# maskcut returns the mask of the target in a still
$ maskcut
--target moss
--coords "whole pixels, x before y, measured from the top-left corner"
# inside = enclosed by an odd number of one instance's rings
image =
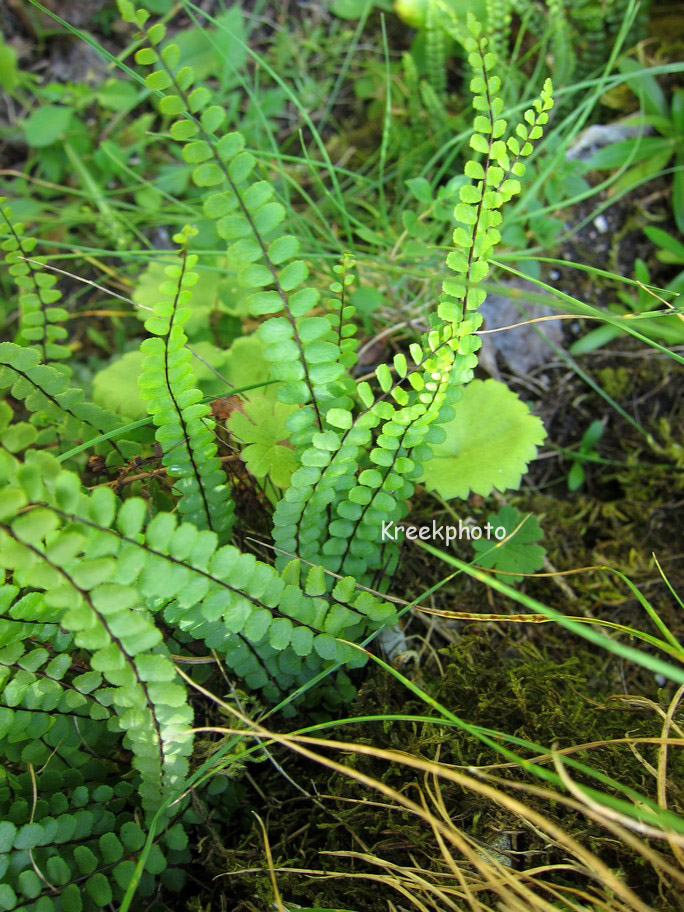
[[[621,698],[623,670],[614,657],[581,649],[547,627],[543,647],[517,634],[502,633],[491,627],[466,634],[440,652],[441,674],[434,664],[414,670],[414,676],[447,708],[465,720],[548,746],[565,747],[626,737],[659,737],[662,720],[655,703]],[[342,875],[325,880],[279,871],[278,884],[285,901],[309,907],[385,910],[398,898],[391,886],[363,878],[384,870],[350,853],[364,853],[391,865],[419,865],[427,876],[445,871],[430,828],[404,811],[387,809],[383,796],[361,788],[357,782],[323,767],[294,759],[292,754],[274,751],[277,762],[309,792],[310,799],[295,791],[271,764],[259,764],[253,799],[267,820],[270,843],[276,867],[314,869]],[[513,843],[513,866],[522,868],[565,861],[565,853],[498,804],[445,780],[441,785],[442,799],[454,824],[484,845]],[[395,722],[359,724],[336,732],[334,736],[465,767],[506,762],[494,750],[463,731],[434,724]],[[583,843],[624,878],[646,901],[659,894],[657,876],[634,852],[580,814],[557,803],[518,793],[515,795]],[[575,758],[654,799],[656,786],[646,764],[657,764],[656,746],[639,745],[642,761],[625,745],[605,745],[574,754]],[[367,675],[349,715],[360,716],[381,713],[430,714],[428,708],[392,677],[377,669]],[[262,837],[256,826],[231,849],[231,869],[260,869],[231,879],[234,897],[248,895],[267,904],[273,900],[270,883],[265,875]],[[426,785],[422,775],[402,765],[352,753],[334,757],[416,800]],[[526,781],[521,770],[500,768],[495,773],[506,780]],[[674,786],[668,794],[672,810],[681,810],[682,792]],[[671,776],[684,771],[682,759],[672,757]],[[662,693],[659,700],[664,708],[670,695]],[[579,783],[589,780],[573,772]]]
[[[600,385],[606,393],[614,399],[620,401],[626,396],[632,386],[633,380],[632,373],[622,366],[617,368],[609,367],[601,368],[597,373],[597,378]]]

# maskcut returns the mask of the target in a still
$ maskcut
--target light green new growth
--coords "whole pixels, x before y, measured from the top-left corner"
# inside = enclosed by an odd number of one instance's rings
[[[550,0],[545,6],[533,0],[484,0],[485,19],[491,50],[499,56],[507,54],[513,13],[519,18],[523,29],[530,32],[547,52],[555,83],[564,87],[572,81],[579,82],[605,63],[627,16],[634,16],[624,43],[630,48],[645,36],[648,17],[649,0],[638,5],[634,14],[629,0]],[[444,45],[446,35],[465,48],[468,41],[468,29],[463,21],[468,5],[459,0],[424,0],[418,6],[397,2],[395,6],[399,15],[412,26],[423,30],[425,38],[425,68],[429,87],[436,97],[442,97],[445,89],[447,56]]]

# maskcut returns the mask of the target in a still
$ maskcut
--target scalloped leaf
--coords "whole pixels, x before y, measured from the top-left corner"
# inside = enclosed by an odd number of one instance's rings
[[[243,411],[234,411],[228,423],[229,429],[242,443],[242,456],[250,473],[258,478],[264,478],[267,474],[277,487],[284,488],[288,486],[292,473],[296,467],[295,453],[288,442],[287,418],[297,408],[274,401],[263,396],[258,396],[245,403]]]
[[[518,488],[529,463],[536,457],[537,447],[543,443],[546,433],[542,421],[531,414],[528,407],[505,384],[492,380],[483,381],[475,380],[467,386],[461,399],[453,407],[455,415],[443,428],[447,438],[441,443],[432,445],[433,456],[425,464],[422,479],[428,489],[436,491],[444,499],[465,498],[472,492],[486,496],[495,488],[500,491]]]
[[[482,539],[472,541],[475,563],[483,567],[508,573],[523,574],[535,573],[543,567],[547,549],[535,543],[543,536],[543,531],[534,515],[522,513],[513,507],[507,506],[486,518],[495,529],[504,528],[506,535],[500,542]],[[522,579],[521,575],[507,576],[502,579],[508,584],[519,583]]]

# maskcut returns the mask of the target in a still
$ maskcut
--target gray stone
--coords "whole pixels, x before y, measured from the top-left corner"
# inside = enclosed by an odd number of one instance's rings
[[[580,133],[568,150],[566,156],[568,160],[588,161],[597,151],[604,147],[633,138],[641,134],[646,135],[652,131],[651,127],[618,122],[613,124],[603,125],[593,125]]]
[[[481,361],[493,377],[498,375],[495,366],[497,353],[501,355],[512,372],[523,375],[535,367],[555,357],[553,349],[545,342],[545,338],[557,345],[562,345],[563,333],[561,320],[548,320],[532,325],[527,325],[483,335],[483,357]],[[486,319],[483,328],[489,330],[508,326],[541,316],[553,316],[559,311],[529,299],[528,294],[553,300],[552,296],[525,280],[514,279],[506,283],[507,293],[489,293],[480,310]],[[520,305],[528,312],[528,316],[521,312]]]

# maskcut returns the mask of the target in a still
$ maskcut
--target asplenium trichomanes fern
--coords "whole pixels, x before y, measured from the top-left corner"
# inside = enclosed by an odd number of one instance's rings
[[[174,491],[179,497],[178,510],[199,529],[209,529],[221,534],[222,540],[230,536],[234,507],[221,466],[213,433],[214,423],[208,418],[210,410],[195,382],[183,327],[190,315],[191,288],[198,281],[198,274],[192,271],[198,256],[187,254],[185,246],[197,230],[187,227],[184,232],[174,235],[174,241],[182,245],[179,265],[167,266],[165,272],[169,280],[161,285],[152,316],[145,321],[145,328],[153,335],[141,345],[145,358],[139,386],[157,428],[156,438],[163,451],[162,460],[167,467],[169,475],[175,478]]]
[[[63,342],[68,335],[62,324],[68,315],[65,307],[57,306],[63,296],[56,286],[56,275],[46,271],[41,260],[32,256],[37,239],[24,236],[24,225],[12,221],[10,207],[3,207],[4,197],[0,202],[0,214],[8,232],[1,245],[10,274],[19,290],[18,298],[20,319],[18,340],[24,349],[33,352],[32,358],[24,358],[25,370],[20,374],[24,382],[17,386],[15,395],[24,400],[35,418],[35,423],[42,428],[40,443],[46,445],[58,440],[63,441],[95,436],[113,430],[118,423],[116,416],[86,400],[82,390],[70,386],[71,369],[64,361],[70,357],[70,350]],[[138,449],[129,441],[109,440],[103,447],[105,453],[114,459],[132,455]]]
[[[0,790],[0,905],[80,912],[116,901],[128,884],[142,834],[131,794],[121,785],[125,759],[114,751],[118,742],[131,754],[139,804],[147,819],[182,791],[192,755],[192,710],[176,658],[211,649],[232,676],[272,701],[285,701],[298,688],[330,669],[315,697],[335,706],[354,692],[347,671],[364,665],[365,654],[352,645],[397,619],[393,606],[362,588],[371,581],[381,588],[397,562],[396,547],[381,543],[381,522],[403,517],[423,463],[475,365],[489,256],[500,238],[501,208],[519,190],[525,164],[552,105],[550,84],[507,139],[493,57],[476,23],[470,22],[469,54],[476,116],[471,145],[478,156],[464,165],[471,182],[461,188],[454,242],[430,332],[376,371],[377,385],[355,383],[348,372],[356,359],[354,309],[346,297],[354,270],[352,257],[343,257],[324,303],[317,289],[304,285],[309,275],[296,238],[282,230],[287,213],[270,181],[255,176],[256,162],[239,133],[220,134],[225,114],[188,67],[179,67],[179,52],[158,23],[146,29],[149,14],[119,0],[122,16],[141,30],[145,43],[136,60],[154,68],[145,79],[194,173],[206,216],[214,220],[240,284],[252,290],[250,305],[268,359],[280,401],[293,409],[286,420],[296,468],[273,513],[275,566],[229,544],[234,515],[231,488],[222,468],[211,418],[197,387],[183,327],[190,311],[197,256],[190,251],[192,227],[177,234],[178,261],[169,268],[146,326],[145,363],[140,382],[178,509],[170,512],[138,497],[120,498],[107,484],[86,489],[67,443],[103,435],[116,444],[116,419],[95,410],[62,370],[44,363],[59,335],[45,331],[0,344],[0,385],[25,412],[17,421],[6,402],[0,412],[0,563],[7,579],[0,591],[0,751],[6,764]],[[161,871],[168,886],[178,886],[186,844],[182,824],[171,822],[188,804],[177,800],[161,817],[166,830],[148,858],[146,890]],[[25,300],[26,325],[45,326],[50,301],[25,288],[53,286],[27,271],[24,256],[32,250],[15,227],[4,243]],[[95,809],[103,800],[112,805],[104,816]],[[150,435],[140,444],[152,452]]]
[[[401,519],[414,488],[412,480],[421,474],[420,464],[430,457],[429,443],[442,440],[438,425],[452,417],[448,405],[460,395],[459,388],[471,378],[480,341],[474,334],[483,320],[477,310],[486,297],[480,284],[488,273],[490,252],[500,239],[501,207],[522,189],[519,180],[524,173],[523,159],[531,154],[534,141],[540,138],[552,104],[550,81],[508,140],[502,138],[508,126],[501,117],[500,80],[492,71],[495,61],[477,24],[470,20],[472,34],[468,42],[469,61],[476,74],[471,83],[477,114],[470,146],[484,158],[466,162],[465,174],[476,182],[462,187],[454,215],[460,224],[453,233],[455,248],[447,258],[447,265],[456,275],[445,279],[432,328],[422,343],[410,345],[411,364],[402,353],[393,358],[394,378],[388,364],[376,370],[380,393],[376,395],[367,382],[360,383],[357,391],[362,409],[355,414],[350,409],[334,407],[326,412],[327,431],[312,438],[310,446],[301,455],[302,468],[292,475],[292,488],[275,509],[273,536],[282,549],[321,563],[330,570],[350,572],[358,578],[370,572],[387,575],[393,568],[397,553],[385,548],[379,532],[383,520]],[[320,534],[321,517],[328,509],[328,536]]]

